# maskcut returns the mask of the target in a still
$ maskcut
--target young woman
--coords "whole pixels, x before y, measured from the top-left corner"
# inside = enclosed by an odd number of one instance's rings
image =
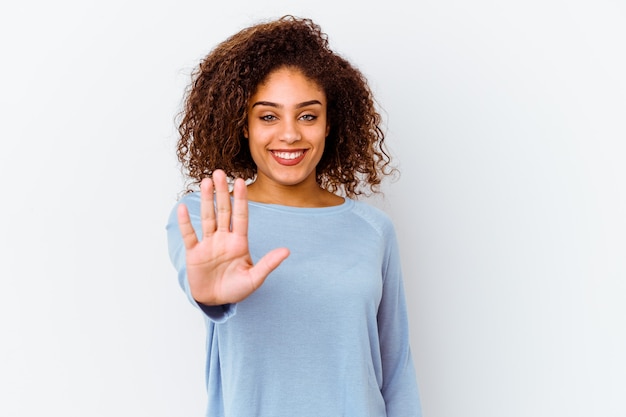
[[[329,48],[327,37],[313,21],[287,16],[246,28],[217,46],[201,63],[188,90],[179,128],[178,156],[188,176],[201,190],[187,192],[172,212],[167,226],[170,255],[183,289],[205,318],[207,331],[206,379],[208,391],[207,416],[268,417],[408,417],[421,415],[418,391],[409,343],[408,324],[398,248],[393,225],[383,212],[355,198],[377,190],[383,176],[392,172],[372,94],[361,72]]]

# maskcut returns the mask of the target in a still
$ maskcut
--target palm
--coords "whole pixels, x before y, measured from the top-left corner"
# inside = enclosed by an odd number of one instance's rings
[[[201,213],[202,239],[198,240],[190,221],[186,206],[180,205],[178,213],[178,220],[186,251],[187,274],[192,295],[196,301],[209,305],[217,305],[237,302],[246,298],[262,284],[269,273],[277,267],[289,254],[286,248],[275,249],[267,254],[254,265],[249,252],[247,235],[248,217],[246,186],[240,179],[235,182],[234,193],[234,203],[232,208],[225,175],[222,171],[216,170],[213,175],[213,180],[207,179],[203,180],[201,186]],[[215,189],[215,205],[213,192]]]

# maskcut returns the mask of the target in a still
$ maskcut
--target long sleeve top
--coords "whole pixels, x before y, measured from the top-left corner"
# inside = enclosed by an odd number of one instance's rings
[[[421,412],[417,383],[409,342],[408,322],[398,246],[393,225],[384,212],[363,202],[347,199],[341,205],[321,208],[301,208],[249,202],[249,247],[254,263],[270,250],[280,246],[290,248],[290,256],[270,274],[263,285],[240,303],[211,307],[199,304],[192,298],[186,276],[185,251],[176,218],[176,207],[172,211],[167,227],[170,258],[177,271],[180,285],[190,300],[204,315],[206,326],[206,381],[208,394],[207,417],[419,417]],[[196,232],[201,239],[199,193],[189,193],[179,201],[187,205]]]

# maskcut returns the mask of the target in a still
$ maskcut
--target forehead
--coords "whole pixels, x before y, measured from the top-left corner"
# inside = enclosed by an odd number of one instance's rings
[[[285,67],[281,67],[269,73],[267,77],[258,85],[256,90],[251,99],[270,99],[274,97],[289,101],[293,100],[296,101],[303,99],[308,100],[313,98],[325,101],[325,93],[321,86],[314,80],[308,77],[300,70],[296,68]]]

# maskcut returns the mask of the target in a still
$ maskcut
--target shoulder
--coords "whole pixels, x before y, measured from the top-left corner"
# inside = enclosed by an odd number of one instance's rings
[[[195,191],[191,192],[187,192],[181,196],[178,200],[178,203],[191,204],[199,204],[200,202],[200,192],[198,191]]]
[[[352,212],[359,217],[377,231],[382,236],[388,236],[390,233],[394,235],[394,226],[392,220],[388,214],[381,209],[363,201],[352,200]]]
[[[181,196],[176,202],[170,212],[168,220],[168,227],[177,225],[177,209],[180,204],[184,204],[187,208],[191,218],[193,219],[195,216],[199,216],[200,212],[200,192],[188,192]]]
[[[198,211],[199,214],[200,206],[200,192],[195,191],[193,192],[188,192],[182,195],[178,200],[175,205],[174,210],[178,205],[182,204],[186,205],[191,216]]]
[[[386,212],[381,209],[366,202],[358,200],[352,200],[352,205],[353,211],[358,215],[376,222],[387,223],[391,223],[391,218]]]

